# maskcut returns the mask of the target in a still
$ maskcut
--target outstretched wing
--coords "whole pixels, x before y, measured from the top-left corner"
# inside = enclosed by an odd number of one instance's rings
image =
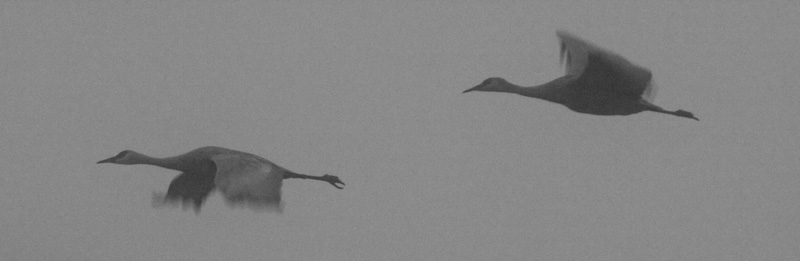
[[[557,35],[560,40],[560,58],[562,62],[566,61],[565,70],[567,75],[581,76],[588,63],[588,52],[593,46],[564,31],[557,31]]]
[[[196,213],[198,213],[204,201],[210,194],[214,188],[214,179],[213,172],[207,173],[182,173],[172,180],[167,191],[166,195],[160,194],[155,194],[153,201],[154,206],[170,203],[176,204],[180,203],[182,206],[186,207],[192,204]]]
[[[652,77],[651,71],[631,63],[623,57],[610,51],[603,49],[577,37],[563,31],[556,32],[562,44],[562,60],[565,54],[567,58],[567,74],[580,77],[580,81],[584,82],[581,86],[588,88],[597,88],[617,92],[626,93],[632,95],[641,96],[648,88],[652,88],[649,84]]]
[[[642,94],[642,98],[651,103],[655,102],[655,98],[658,90],[658,86],[654,83],[651,81],[647,86],[643,92]]]
[[[280,201],[281,194],[280,190],[283,178],[282,169],[269,162],[254,155],[242,154],[223,154],[210,157],[215,162],[217,169],[216,176],[214,180],[215,185],[223,194],[227,203],[231,206],[242,205],[257,209],[268,209],[281,210]]]

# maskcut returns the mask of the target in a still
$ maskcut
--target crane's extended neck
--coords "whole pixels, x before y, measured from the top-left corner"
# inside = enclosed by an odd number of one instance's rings
[[[505,92],[510,93],[514,93],[525,96],[537,98],[561,104],[563,95],[560,94],[564,91],[559,89],[566,87],[572,78],[565,76],[541,85],[530,87],[522,87],[511,83],[502,78],[496,77],[489,78],[480,84],[474,87],[464,91],[464,93],[474,91]]]
[[[510,83],[506,81],[502,81],[503,88],[508,92],[514,93],[525,96],[530,97],[537,98],[553,102],[560,103],[561,99],[561,95],[558,95],[564,90],[560,91],[558,89],[563,89],[569,81],[565,77],[561,77],[547,83],[535,86],[529,87],[523,87]]]
[[[152,165],[174,170],[181,171],[187,171],[192,168],[192,163],[184,161],[180,156],[161,158],[157,158],[148,156],[143,154],[131,151],[127,156],[127,160],[128,164],[141,164]]]

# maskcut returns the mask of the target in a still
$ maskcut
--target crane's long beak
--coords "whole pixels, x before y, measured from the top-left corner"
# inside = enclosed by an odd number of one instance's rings
[[[479,84],[479,85],[473,87],[462,92],[463,93],[465,93],[477,90],[478,88],[483,86],[483,84]]]
[[[97,164],[105,163],[109,163],[113,161],[116,157],[117,156],[113,157],[99,161],[98,160]]]

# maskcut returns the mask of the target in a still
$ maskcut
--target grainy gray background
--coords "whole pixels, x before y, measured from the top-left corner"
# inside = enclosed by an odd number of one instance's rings
[[[3,260],[798,260],[800,256],[800,152],[799,124],[800,6],[797,1],[612,1],[601,2],[466,1],[291,1],[3,1],[0,5],[0,167],[0,254]],[[227,208],[217,194],[211,197],[198,217],[190,211],[151,208],[151,192],[164,191],[176,172],[148,166],[95,165],[97,161],[129,148],[153,156],[173,156],[209,144],[255,153],[300,173],[338,175],[348,186],[342,191],[320,182],[289,180],[284,183],[285,212],[281,215]],[[562,75],[558,62],[557,29],[563,29],[612,50],[653,71],[659,90],[656,103],[665,108],[693,111],[701,122],[648,112],[625,117],[606,117],[577,114],[560,105],[509,94],[460,92],[494,75],[524,86],[540,84]]]

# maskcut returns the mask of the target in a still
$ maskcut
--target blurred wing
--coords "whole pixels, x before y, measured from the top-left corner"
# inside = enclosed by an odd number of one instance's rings
[[[560,54],[560,58],[562,62],[566,61],[565,70],[566,68],[566,75],[580,76],[583,72],[588,62],[588,50],[591,46],[570,34],[563,31],[557,31],[557,35],[559,38],[561,43]]]
[[[658,87],[655,83],[651,82],[650,82],[645,89],[641,97],[649,102],[654,103],[658,88]]]
[[[204,201],[209,195],[214,188],[214,178],[213,173],[180,173],[170,184],[166,195],[160,194],[154,194],[153,203],[154,206],[158,206],[166,204],[180,204],[185,208],[191,204],[193,205],[195,212],[199,212]]]
[[[650,88],[650,83],[652,76],[651,72],[644,68],[631,63],[623,57],[610,51],[603,49],[563,31],[556,32],[562,42],[562,49],[566,48],[568,63],[568,75],[573,75],[580,76],[585,84],[581,85],[585,88],[601,88],[611,91],[625,93],[636,96],[640,96]]]
[[[223,194],[227,203],[231,206],[241,205],[257,209],[275,209],[281,211],[280,200],[281,194],[280,189],[282,184],[283,176],[280,168],[269,162],[253,155],[241,154],[226,154],[210,157],[215,162],[217,169],[216,176],[214,182],[216,186]]]

